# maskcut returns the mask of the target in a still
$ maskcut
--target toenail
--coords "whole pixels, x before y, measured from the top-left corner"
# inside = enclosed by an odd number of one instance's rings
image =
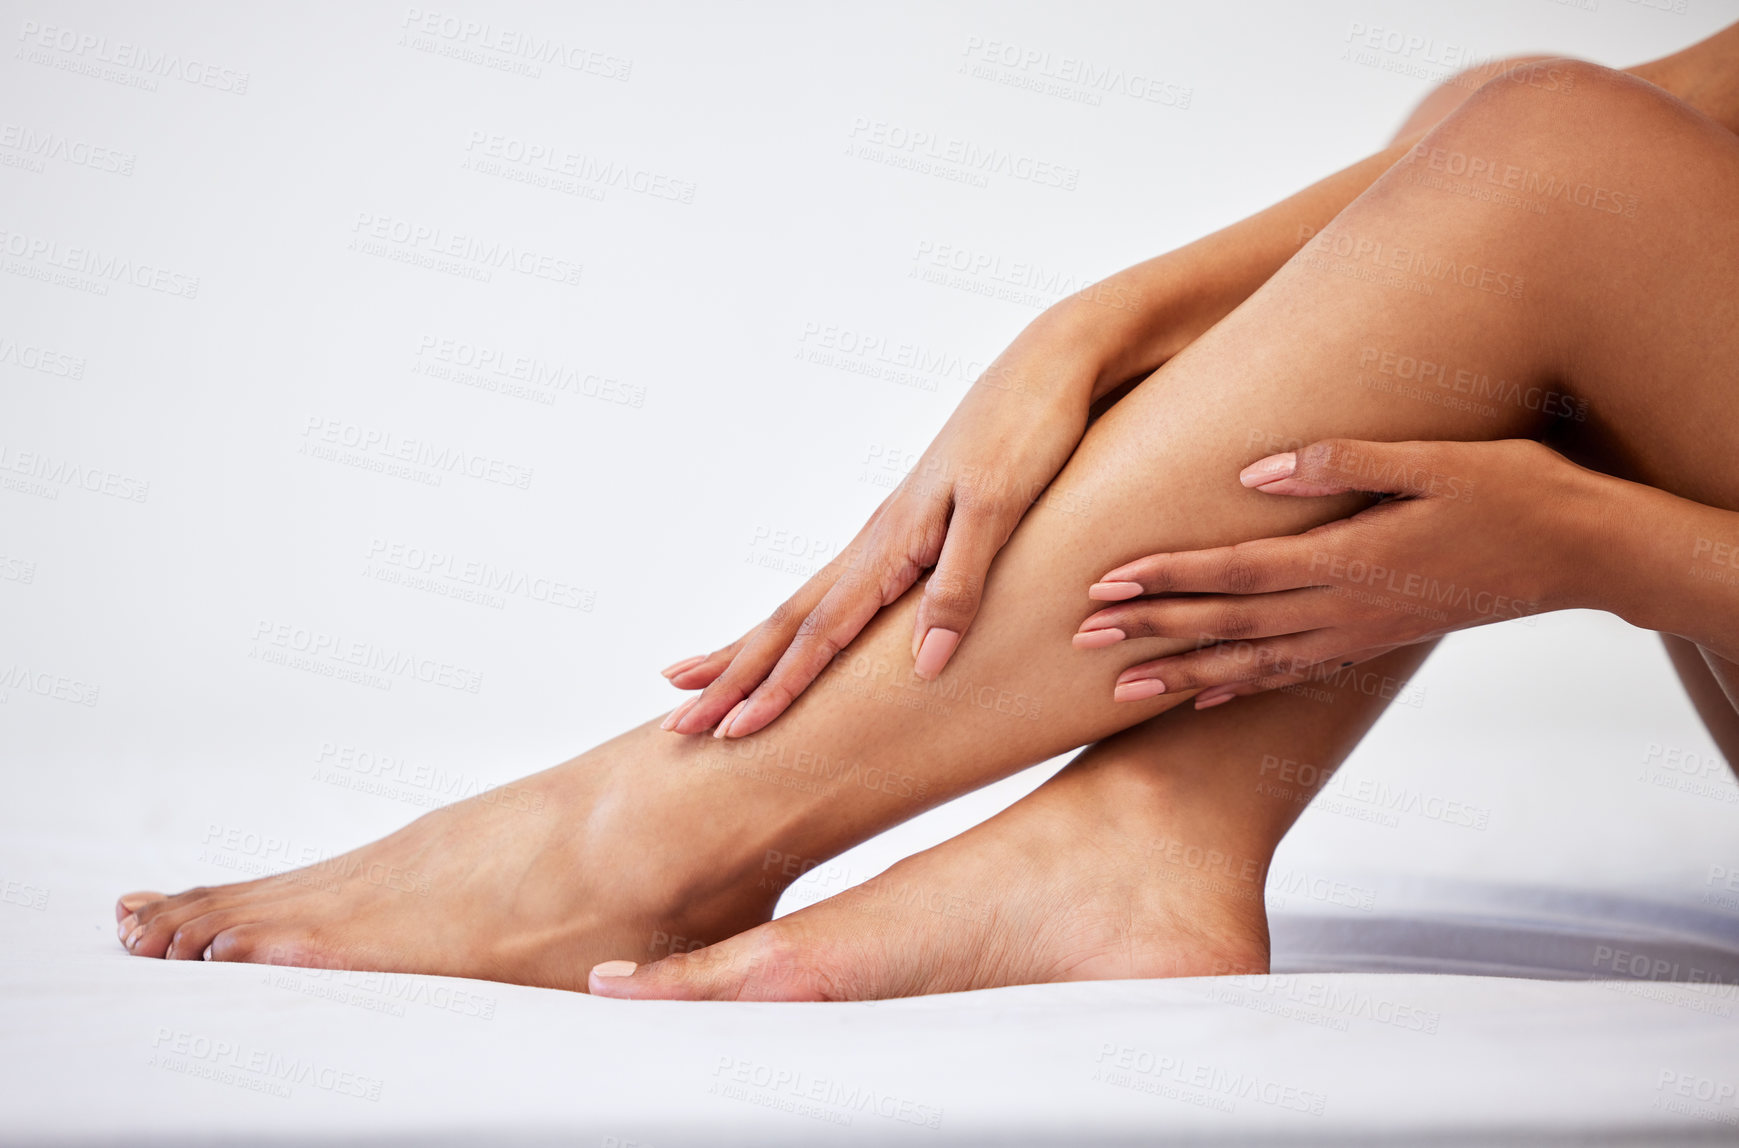
[[[136,946],[144,930],[142,925],[135,928],[128,936],[125,941],[125,947],[131,950]]]
[[[204,950],[202,954],[202,960],[207,961],[212,960],[212,948],[209,944]]]
[[[632,975],[638,967],[636,962],[624,960],[612,960],[595,965],[591,971],[593,976],[608,978],[626,977]]]
[[[138,926],[136,914],[130,914],[117,925],[117,937],[124,942],[132,931]]]

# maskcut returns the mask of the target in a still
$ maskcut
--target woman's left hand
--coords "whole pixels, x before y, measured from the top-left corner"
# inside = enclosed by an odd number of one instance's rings
[[[1197,707],[1337,673],[1342,668],[1453,630],[1577,605],[1594,573],[1576,540],[1590,536],[1601,505],[1596,476],[1533,440],[1391,443],[1327,440],[1255,462],[1241,473],[1240,482],[1268,494],[1310,498],[1353,491],[1393,495],[1353,515],[1295,535],[1197,551],[1150,555],[1110,571],[1089,590],[1089,598],[1120,602],[1088,617],[1073,641],[1081,648],[1101,648],[1129,638],[1162,637],[1195,641],[1199,649],[1130,666],[1118,677],[1114,693],[1118,700],[1136,700],[1198,689]]]

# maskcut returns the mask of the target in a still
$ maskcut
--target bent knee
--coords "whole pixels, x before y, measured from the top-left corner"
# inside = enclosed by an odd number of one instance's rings
[[[1699,115],[1671,94],[1631,74],[1579,59],[1560,57],[1535,60],[1487,80],[1440,126],[1445,135],[1497,135],[1507,142],[1541,148],[1576,147],[1586,151],[1623,149],[1639,140],[1657,138],[1664,128],[1692,123]]]

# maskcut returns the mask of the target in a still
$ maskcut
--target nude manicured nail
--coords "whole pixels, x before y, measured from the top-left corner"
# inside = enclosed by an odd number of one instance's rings
[[[1122,601],[1139,596],[1144,592],[1140,583],[1125,581],[1103,581],[1091,585],[1088,590],[1088,597],[1095,600],[1110,601]]]
[[[1144,700],[1163,694],[1166,688],[1163,682],[1157,679],[1142,679],[1134,681],[1119,683],[1114,687],[1114,700],[1119,702]]]
[[[922,680],[932,680],[939,674],[959,644],[961,636],[958,632],[939,627],[932,627],[925,635],[915,658],[914,673]]]
[[[1229,701],[1238,696],[1236,692],[1225,688],[1219,688],[1206,691],[1197,697],[1194,704],[1197,710],[1211,708]]]
[[[700,700],[699,695],[685,700],[670,712],[661,724],[661,730],[672,731],[681,720]]]
[[[695,656],[675,663],[661,671],[661,675],[668,679],[678,675],[705,661],[705,656]]]
[[[737,703],[716,726],[713,736],[718,739],[729,736],[730,727],[747,704],[749,699],[745,698]]]
[[[1247,487],[1258,487],[1277,480],[1291,476],[1296,471],[1297,459],[1296,452],[1286,452],[1269,456],[1253,463],[1240,472],[1240,482]]]
[[[1123,630],[1115,628],[1103,628],[1076,633],[1071,640],[1076,649],[1096,649],[1108,647],[1126,639],[1127,635]]]
[[[598,964],[591,969],[591,976],[603,978],[615,978],[631,976],[638,967],[636,962],[624,960],[612,960]]]

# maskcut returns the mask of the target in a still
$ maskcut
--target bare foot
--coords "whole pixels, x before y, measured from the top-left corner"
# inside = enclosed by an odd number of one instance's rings
[[[119,936],[132,955],[451,975],[584,990],[588,970],[601,959],[631,953],[646,958],[694,943],[718,940],[767,920],[784,882],[765,878],[772,835],[790,826],[789,801],[775,787],[733,785],[731,776],[679,756],[705,748],[692,738],[672,765],[670,736],[647,725],[572,761],[499,790],[430,813],[380,841],[309,867],[253,881],[171,895],[131,893],[116,904]],[[663,756],[650,751],[652,738],[662,739]]]
[[[1269,951],[1263,891],[1270,846],[1255,844],[1236,818],[1222,824],[1198,804],[1180,805],[1165,784],[1142,776],[1088,754],[1012,808],[934,849],[905,859],[872,881],[710,947],[636,967],[618,959],[593,970],[589,985],[596,995],[640,999],[862,1000],[1043,982],[1267,972]]]

